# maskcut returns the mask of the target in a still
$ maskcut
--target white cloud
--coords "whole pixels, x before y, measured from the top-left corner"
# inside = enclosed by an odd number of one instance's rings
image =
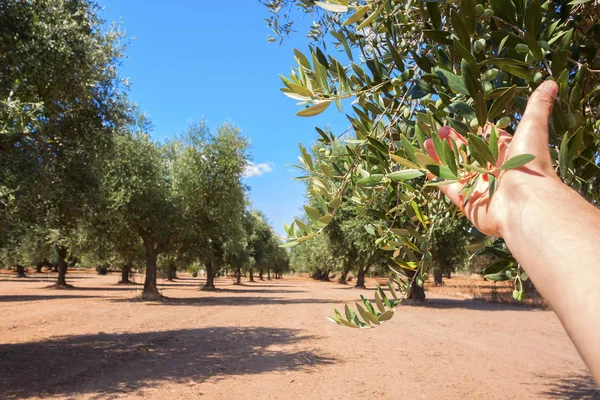
[[[249,162],[245,169],[243,176],[246,178],[263,175],[264,173],[271,172],[274,165],[273,163],[269,162],[256,164],[252,162]]]

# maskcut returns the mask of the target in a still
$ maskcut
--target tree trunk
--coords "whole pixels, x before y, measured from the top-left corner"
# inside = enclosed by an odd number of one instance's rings
[[[409,299],[414,301],[423,302],[425,299],[425,292],[424,287],[422,287],[418,286],[416,280],[413,280],[411,287],[410,294],[408,298]]]
[[[36,272],[38,273],[42,273],[42,269],[45,264],[45,262],[40,262],[36,264]]]
[[[201,289],[215,289],[214,282],[214,274],[212,264],[213,263],[209,262],[205,264],[206,274],[206,282],[203,288]]]
[[[141,298],[144,300],[148,300],[153,301],[162,299],[162,296],[159,291],[157,287],[157,257],[158,255],[154,249],[153,249],[151,244],[145,241],[146,247],[146,269],[144,286]]]
[[[256,282],[254,281],[254,277],[253,270],[251,269],[249,269],[249,281],[252,282]]]
[[[263,275],[263,269],[261,269],[263,268],[259,269],[259,280],[262,280],[260,281],[264,280]]]
[[[25,269],[23,265],[17,264],[16,267],[17,277],[20,278],[26,278]]]
[[[72,286],[67,284],[66,282],[67,264],[65,260],[67,255],[67,249],[63,246],[55,246],[55,250],[57,255],[58,263],[58,276],[56,284],[52,286],[59,288],[71,288]]]
[[[177,279],[176,271],[176,267],[174,264],[170,264],[168,268],[168,276],[167,280],[172,282],[175,279]]]
[[[270,280],[271,279],[270,274],[270,269],[267,269],[267,279]]]
[[[366,269],[364,266],[360,265],[358,271],[357,277],[357,281],[355,287],[358,288],[366,288],[365,285],[365,275]]]
[[[236,280],[234,284],[239,285],[241,285],[241,268],[239,267],[237,267],[235,272]]]
[[[442,286],[443,284],[443,274],[441,269],[439,268],[435,268],[434,271],[434,282],[435,286]]]
[[[445,274],[445,278],[450,279],[451,277],[451,272],[453,272],[449,269],[450,270],[447,270]]]
[[[351,267],[349,264],[346,264],[343,269],[338,279],[338,283],[343,284],[345,284],[347,281],[347,277]]]
[[[131,264],[124,264],[122,268],[122,270],[121,281],[117,282],[120,284],[129,284],[134,283],[129,280],[129,276],[131,269]]]

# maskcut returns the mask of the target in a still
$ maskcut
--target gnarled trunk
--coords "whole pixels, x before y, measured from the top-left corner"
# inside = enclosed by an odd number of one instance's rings
[[[241,285],[241,269],[240,267],[236,267],[236,280],[234,284],[239,285]]]
[[[169,265],[168,270],[168,276],[167,280],[170,281],[174,281],[172,280],[177,279],[176,268],[176,267],[173,262],[172,264]]]
[[[47,263],[45,262],[38,262],[36,265],[36,272],[38,273],[42,273],[42,270],[44,266]]]
[[[213,289],[215,288],[214,283],[214,274],[213,267],[211,262],[207,262],[205,266],[206,272],[206,282],[203,288],[204,289]]]
[[[424,287],[422,287],[418,286],[416,280],[414,280],[411,285],[410,296],[409,294],[408,299],[421,302],[425,300],[425,292]]]
[[[17,277],[20,278],[26,278],[25,270],[24,266],[23,266],[19,264],[16,265]]]
[[[358,288],[365,288],[365,277],[366,269],[364,266],[360,265],[358,270],[357,279],[355,287]]]
[[[131,264],[125,264],[122,266],[121,277],[121,281],[117,282],[120,284],[128,284],[133,283],[129,280],[129,276],[131,271]]]
[[[439,268],[435,268],[434,271],[434,282],[435,286],[442,286],[443,284],[443,273],[441,269]]]
[[[251,282],[255,282],[254,279],[253,270],[251,269],[249,269],[249,281]]]
[[[338,283],[343,284],[345,284],[347,281],[347,277],[351,267],[350,263],[346,263],[338,279]]]
[[[56,245],[55,249],[57,256],[58,261],[57,265],[58,271],[58,276],[57,281],[54,287],[59,288],[69,288],[73,286],[66,284],[67,265],[66,260],[67,253],[67,249],[63,246]]]
[[[163,299],[159,291],[157,287],[157,254],[150,244],[146,244],[146,269],[144,286],[142,294],[142,299],[151,301]]]

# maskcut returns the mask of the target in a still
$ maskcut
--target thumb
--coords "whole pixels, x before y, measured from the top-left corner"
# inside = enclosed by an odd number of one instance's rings
[[[558,93],[558,85],[553,81],[544,81],[533,93],[530,97],[527,104],[526,110],[514,136],[510,147],[510,156],[525,153],[530,153],[536,156],[535,163],[541,166],[546,165],[551,165],[550,155],[548,145],[548,123],[552,112],[554,101]]]

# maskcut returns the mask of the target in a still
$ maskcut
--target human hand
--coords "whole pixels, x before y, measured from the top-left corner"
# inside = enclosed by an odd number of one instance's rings
[[[548,145],[548,123],[558,91],[558,85],[552,81],[546,81],[537,88],[529,99],[526,110],[514,136],[499,129],[498,154],[497,167],[499,168],[506,160],[517,155],[527,153],[535,155],[534,160],[519,168],[504,171],[497,169],[493,173],[497,180],[497,189],[491,198],[489,194],[489,182],[486,174],[479,179],[468,201],[463,205],[464,195],[460,193],[468,179],[464,179],[456,183],[440,186],[441,190],[461,209],[478,230],[490,236],[503,237],[507,226],[518,221],[519,216],[528,200],[535,191],[552,193],[549,187],[560,182],[553,168]],[[443,126],[438,133],[440,139],[448,141],[451,146],[451,136],[459,146],[467,143],[466,139],[452,128]],[[425,149],[431,158],[439,162],[432,140],[427,138]],[[488,124],[484,129],[484,135],[489,134],[492,124]]]

